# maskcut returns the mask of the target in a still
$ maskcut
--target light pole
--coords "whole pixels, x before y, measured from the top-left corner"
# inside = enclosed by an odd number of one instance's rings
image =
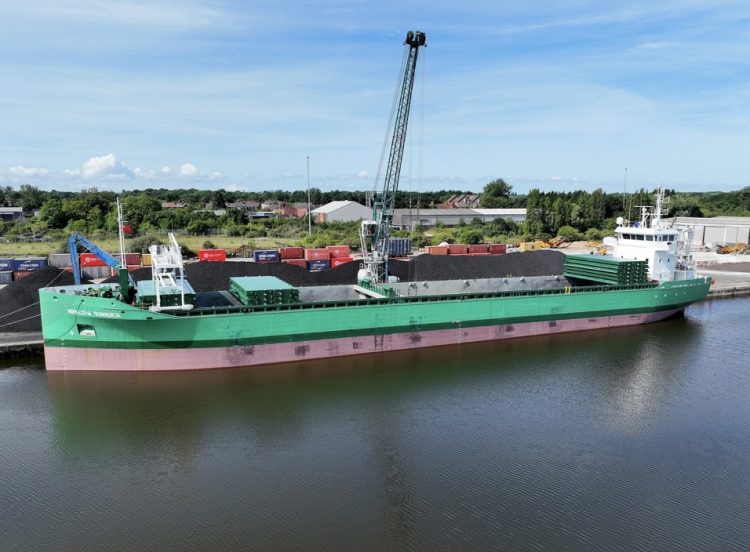
[[[309,163],[310,157],[306,155],[307,169],[307,204],[308,226],[308,233],[310,237],[312,234],[311,213],[310,190],[310,180]]]

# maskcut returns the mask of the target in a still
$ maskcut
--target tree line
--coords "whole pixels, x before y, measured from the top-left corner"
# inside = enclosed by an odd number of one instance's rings
[[[244,200],[261,202],[275,200],[290,204],[307,202],[307,190],[288,191],[244,192],[189,189],[183,190],[148,189],[124,191],[120,195],[125,221],[139,234],[178,229],[193,234],[207,234],[218,231],[229,235],[253,237],[269,236],[288,237],[302,237],[306,234],[307,220],[287,219],[253,220],[241,210],[229,209],[223,214],[217,215],[214,210],[224,209],[228,203]],[[566,192],[531,190],[526,194],[515,194],[511,185],[499,178],[486,184],[481,194],[480,206],[490,208],[527,208],[526,222],[520,226],[501,220],[483,230],[499,235],[536,238],[559,235],[584,235],[592,230],[605,231],[614,228],[616,218],[638,219],[640,205],[652,205],[654,190],[641,189],[631,194],[606,193],[602,190]],[[9,186],[0,187],[0,206],[21,206],[27,214],[38,210],[39,214],[22,222],[0,222],[0,235],[9,235],[81,232],[94,236],[115,233],[117,229],[116,193],[92,188],[79,192],[42,190],[30,185],[22,185],[18,190]],[[678,193],[669,189],[669,216],[717,216],[721,215],[750,216],[750,187],[730,192]],[[444,190],[431,192],[400,192],[397,197],[397,208],[434,208],[454,195],[472,193],[458,190]],[[366,204],[366,191],[323,191],[312,187],[310,194],[313,206],[337,200],[350,200]],[[162,202],[185,202],[185,208],[163,209]],[[477,226],[476,221],[465,220],[463,225]]]

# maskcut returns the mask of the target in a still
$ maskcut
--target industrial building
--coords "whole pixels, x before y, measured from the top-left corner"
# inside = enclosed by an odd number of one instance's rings
[[[311,214],[314,220],[321,223],[342,222],[350,222],[372,218],[372,210],[354,201],[333,201],[329,203],[312,210]]]
[[[0,220],[7,221],[15,221],[24,220],[23,210],[22,207],[0,207]]]
[[[393,226],[404,229],[418,227],[434,227],[440,224],[444,226],[456,226],[463,223],[468,224],[475,219],[479,219],[483,222],[491,222],[498,219],[510,220],[518,224],[524,222],[526,217],[526,208],[504,208],[480,209],[396,209],[394,213]]]
[[[750,217],[721,216],[709,218],[693,217],[678,217],[674,219],[673,227],[681,231],[690,227],[694,229],[692,245],[696,247],[711,247],[739,243],[746,244],[750,243]]]

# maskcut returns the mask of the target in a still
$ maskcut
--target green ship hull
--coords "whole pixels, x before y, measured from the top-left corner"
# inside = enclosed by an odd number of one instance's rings
[[[47,370],[175,370],[238,367],[482,341],[648,323],[680,314],[686,306],[707,296],[711,279],[698,278],[689,280],[651,284],[548,289],[543,290],[300,303],[288,305],[226,307],[177,312],[153,312],[110,298],[74,294],[72,289],[54,288],[39,290]]]

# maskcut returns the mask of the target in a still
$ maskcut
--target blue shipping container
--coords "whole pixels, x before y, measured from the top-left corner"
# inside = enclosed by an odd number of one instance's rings
[[[0,274],[0,285],[6,285],[11,283],[12,279],[12,272],[8,271],[1,271]]]
[[[389,256],[398,257],[403,257],[408,256],[411,252],[412,246],[411,242],[411,238],[391,238],[389,242]]]
[[[12,270],[15,272],[28,272],[38,270],[43,268],[47,266],[47,258],[27,258],[25,259],[13,259],[13,266]]]
[[[330,260],[311,260],[313,261],[308,261],[307,265],[309,271],[319,271],[326,270],[330,269]]]
[[[278,250],[255,250],[253,253],[253,257],[256,262],[280,262],[280,254]]]
[[[0,258],[0,271],[12,271],[13,269],[13,260],[9,258]]]

